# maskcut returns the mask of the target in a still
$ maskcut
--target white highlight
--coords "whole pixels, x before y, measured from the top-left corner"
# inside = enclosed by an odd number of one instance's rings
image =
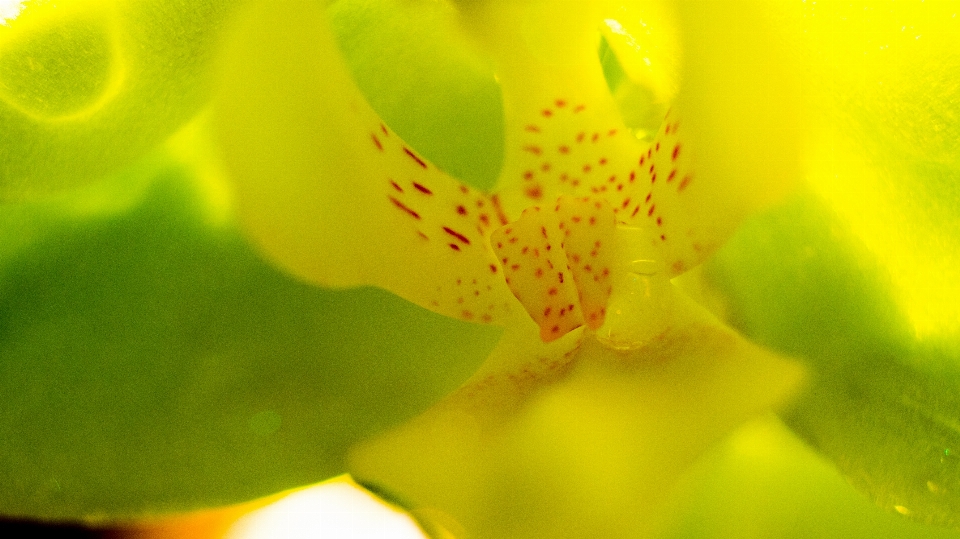
[[[15,19],[25,7],[26,0],[0,0],[0,25],[8,25],[8,22]]]
[[[347,479],[323,484],[293,493],[272,504],[251,513],[238,520],[227,534],[225,539],[302,539],[311,538],[334,539],[426,539],[424,534],[409,516],[387,506],[368,493],[354,486]]]

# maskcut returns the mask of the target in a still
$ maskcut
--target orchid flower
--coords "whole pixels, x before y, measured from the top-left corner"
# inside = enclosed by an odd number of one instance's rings
[[[263,249],[298,275],[327,286],[377,285],[435,312],[467,321],[508,326],[499,345],[470,381],[419,419],[354,452],[352,472],[363,483],[407,502],[426,522],[445,521],[475,537],[630,536],[649,525],[671,483],[696,456],[729,430],[780,401],[798,381],[801,370],[776,356],[753,347],[675,291],[669,280],[704,261],[760,201],[798,176],[799,90],[762,18],[750,12],[750,4],[681,9],[697,39],[712,39],[736,19],[744,30],[717,53],[744,66],[736,75],[717,72],[709,63],[687,62],[695,86],[685,86],[652,141],[638,141],[621,119],[597,57],[597,31],[610,6],[532,1],[457,5],[468,34],[491,56],[503,96],[506,138],[503,171],[489,194],[472,188],[445,173],[392,130],[367,105],[342,60],[323,11],[303,2],[271,3],[254,11],[226,54],[230,61],[223,78],[231,82],[220,101],[221,135],[230,172],[237,182],[241,219]],[[737,99],[718,104],[704,97],[735,83]],[[754,96],[775,94],[782,107],[756,108]],[[715,140],[737,140],[736,149],[716,146]],[[619,455],[608,463],[600,454]]]
[[[114,29],[165,20],[145,2],[90,2],[71,12],[44,6],[13,22],[0,68],[14,132],[2,186],[6,198],[33,197],[119,170],[113,179],[87,190],[19,204],[12,229],[32,232],[7,254],[14,290],[4,311],[21,313],[7,348],[13,367],[5,391],[31,419],[6,418],[4,427],[29,433],[9,439],[16,488],[0,511],[45,518],[141,515],[237,501],[350,471],[360,483],[409,510],[431,535],[478,537],[629,537],[662,534],[674,499],[698,459],[750,420],[775,410],[880,505],[919,520],[955,525],[953,331],[953,259],[935,260],[952,241],[949,209],[924,214],[939,198],[956,194],[947,181],[956,165],[952,57],[922,56],[950,49],[951,5],[861,7],[744,1],[716,3],[502,1],[396,2],[343,0],[329,8],[303,0],[210,4],[183,17],[203,35],[184,71],[169,70],[177,47],[154,49]],[[438,31],[447,57],[495,78],[502,101],[503,157],[495,182],[484,186],[465,166],[445,159],[443,141],[421,144],[411,127],[423,118],[375,112],[344,59],[343,31],[369,12],[411,16],[388,58],[396,62]],[[929,88],[940,108],[906,105],[869,86],[885,62],[831,65],[867,45],[836,39],[850,19],[873,33],[864,42],[898,52],[896,88]],[[104,381],[45,373],[47,388],[83,387],[79,401],[50,390],[23,391],[39,358],[54,353],[96,364]],[[598,53],[601,36],[647,109],[640,115],[612,87]],[[75,453],[32,458],[29,447],[49,447],[42,434],[75,423],[67,432],[93,442]],[[62,49],[101,66],[62,75],[71,91],[33,65],[49,66]],[[123,168],[195,112],[207,86],[214,86],[212,116],[201,116],[132,168]],[[239,226],[269,262],[318,287],[304,286],[262,264],[232,232],[234,202]],[[75,295],[65,283],[48,295],[34,273],[90,284]],[[898,230],[886,223],[932,223],[936,237],[915,249],[916,226]],[[918,49],[889,28],[901,21],[935,46]],[[81,412],[43,414],[40,404],[51,395]],[[118,257],[125,230],[136,230],[137,249]],[[917,83],[901,69],[914,55],[922,59]],[[171,445],[146,448],[130,441],[130,432]],[[137,184],[124,205],[101,204],[122,192]],[[892,125],[875,126],[870,107],[882,109]],[[915,283],[934,280],[941,302]],[[893,183],[892,174],[912,178],[920,189]],[[173,340],[131,338],[170,330]],[[212,42],[224,43],[215,63],[207,60]],[[326,290],[374,286],[389,293]],[[66,253],[27,264],[43,252]],[[141,359],[137,369],[113,356]],[[84,237],[98,238],[88,258]],[[213,330],[195,319],[198,305]],[[141,483],[123,482],[145,469]]]

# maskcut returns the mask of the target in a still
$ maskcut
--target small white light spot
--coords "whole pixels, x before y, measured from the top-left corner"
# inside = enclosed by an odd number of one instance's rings
[[[249,514],[237,521],[226,535],[226,539],[305,539],[309,538],[340,539],[367,539],[371,538],[396,539],[426,539],[423,533],[410,517],[385,505],[368,493],[351,484],[348,479],[327,483],[295,492],[270,505]]]
[[[25,6],[24,7],[25,0],[0,0],[0,25],[8,25],[8,22],[13,20],[18,16]]]

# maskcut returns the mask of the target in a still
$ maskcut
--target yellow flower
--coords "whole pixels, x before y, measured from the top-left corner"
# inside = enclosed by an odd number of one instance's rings
[[[674,481],[697,456],[729,430],[782,400],[800,380],[800,368],[743,340],[674,289],[668,280],[699,264],[721,245],[745,215],[782,196],[799,178],[800,92],[794,63],[760,3],[683,5],[678,14],[686,58],[678,96],[671,96],[669,64],[649,71],[673,107],[652,139],[640,141],[624,123],[604,77],[597,51],[599,27],[618,13],[616,4],[530,1],[463,3],[458,18],[472,41],[488,54],[503,94],[506,157],[498,181],[489,193],[471,188],[445,173],[382,122],[360,93],[341,58],[323,10],[304,2],[269,3],[252,10],[228,47],[218,114],[227,163],[237,183],[241,217],[248,231],[270,256],[302,277],[327,286],[378,285],[435,312],[473,322],[507,326],[498,349],[466,384],[417,420],[355,451],[352,471],[361,482],[401,500],[426,522],[483,537],[615,537],[650,531]],[[718,69],[718,60],[738,66],[737,70]]]

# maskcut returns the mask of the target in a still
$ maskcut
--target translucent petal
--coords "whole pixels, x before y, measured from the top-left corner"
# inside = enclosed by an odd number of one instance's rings
[[[636,84],[650,92],[654,100],[660,103],[670,103],[676,95],[679,85],[682,50],[676,22],[671,3],[663,0],[632,0],[619,3],[615,9],[608,11],[602,28],[604,36],[617,57],[626,75]]]
[[[644,347],[628,353],[616,352],[587,337],[580,345],[574,333],[557,342],[550,351],[532,348],[509,364],[499,362],[419,418],[357,449],[352,458],[352,473],[362,483],[400,501],[428,526],[440,526],[458,536],[510,539],[521,538],[636,537],[656,527],[659,513],[676,479],[702,451],[740,423],[780,401],[795,386],[801,371],[793,364],[745,342],[688,303],[682,303],[670,329]]]
[[[80,0],[68,2],[23,2],[17,17],[0,24],[0,130],[3,134],[0,150],[0,199],[32,198],[89,182],[116,172],[153,148],[196,113],[209,97],[208,71],[210,58],[223,22],[243,0]]]
[[[232,36],[223,58],[218,115],[227,163],[237,184],[240,209],[244,223],[261,247],[293,272],[309,280],[331,286],[378,285],[429,309],[449,316],[481,322],[502,321],[514,302],[486,240],[490,230],[508,222],[497,196],[488,196],[461,184],[421,156],[382,123],[361,96],[340,57],[322,10],[308,2],[291,1],[261,4],[247,14]]]
[[[801,148],[804,130],[799,58],[800,28],[800,4],[783,1],[741,0],[718,2],[708,0],[699,2],[680,2],[676,4],[683,45],[682,84],[675,108],[689,146],[695,150],[696,177],[705,179],[700,205],[710,204],[712,229],[731,231],[746,214],[781,198],[800,180]]]

